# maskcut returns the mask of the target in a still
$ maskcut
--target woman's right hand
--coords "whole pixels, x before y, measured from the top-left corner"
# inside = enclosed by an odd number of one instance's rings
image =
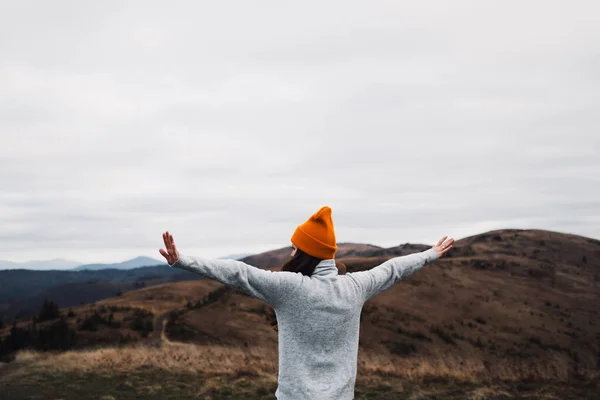
[[[447,239],[448,236],[443,236],[437,243],[433,248],[437,251],[438,255],[441,257],[451,249],[454,242],[454,238]]]

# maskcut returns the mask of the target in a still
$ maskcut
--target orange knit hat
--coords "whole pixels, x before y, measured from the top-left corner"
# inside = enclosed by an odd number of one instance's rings
[[[336,240],[333,223],[331,216],[331,207],[325,206],[321,208],[305,222],[297,227],[291,238],[291,242],[298,248],[309,255],[322,259],[333,259],[337,249]]]

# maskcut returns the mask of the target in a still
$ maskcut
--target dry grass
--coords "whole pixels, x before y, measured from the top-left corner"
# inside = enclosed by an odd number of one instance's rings
[[[191,344],[170,343],[157,347],[152,347],[136,344],[119,348],[113,347],[68,351],[60,353],[48,353],[26,350],[18,353],[15,363],[28,366],[19,370],[23,372],[58,373],[66,373],[79,372],[83,373],[96,372],[100,373],[115,372],[128,372],[141,369],[152,368],[174,372],[189,373],[208,372],[218,374],[228,374],[242,371],[257,375],[272,374],[277,371],[277,354],[269,354],[273,350],[261,348],[243,349],[220,346],[199,346]]]
[[[259,376],[272,376],[278,373],[277,349],[260,347],[241,348],[215,345],[203,346],[191,344],[169,342],[157,347],[153,347],[137,344],[119,348],[115,347],[70,351],[52,354],[26,350],[18,353],[15,364],[26,368],[17,368],[14,372],[25,373],[102,373],[129,372],[148,368],[183,373],[237,374],[241,373]],[[566,361],[560,358],[536,361],[531,363],[502,361],[494,365],[488,365],[480,360],[464,360],[451,355],[446,355],[437,359],[429,359],[416,357],[404,358],[364,352],[358,358],[358,376],[393,376],[408,379],[417,379],[432,377],[465,381],[522,381],[530,380],[567,382],[573,377],[568,374],[569,367]],[[579,377],[588,380],[600,379],[600,371],[581,371]]]
[[[489,364],[483,360],[474,358],[470,359],[463,359],[451,354],[447,354],[436,358],[415,357],[407,358],[392,357],[385,355],[373,353],[369,354],[361,354],[358,361],[359,365],[358,374],[395,376],[411,378],[436,377],[461,380],[462,381],[482,381],[489,382],[497,380],[505,381],[548,380],[566,382],[573,378],[568,360],[562,357],[539,359],[533,361],[499,360],[493,364]],[[600,379],[600,371],[594,370],[579,371],[578,377],[585,379]]]
[[[482,388],[477,388],[473,390],[470,394],[470,400],[484,400],[489,399],[494,397],[492,396],[498,397],[502,396],[509,397],[511,394],[507,391],[501,388],[495,387],[480,387]]]
[[[256,347],[247,349],[218,346],[201,346],[190,344],[171,343],[158,347],[147,347],[136,345],[120,348],[102,348],[52,354],[29,351],[20,351],[16,361],[0,368],[0,386],[7,387],[8,399],[28,399],[42,395],[46,398],[113,399],[217,399],[243,398],[250,400],[272,399],[277,385],[277,355],[272,349]],[[373,354],[360,356],[355,392],[357,400],[375,399],[386,400],[422,400],[437,399],[452,400],[517,399],[574,400],[593,399],[600,389],[600,376],[596,373],[596,380],[563,382],[541,379],[544,371],[537,366],[534,371],[541,376],[535,381],[519,381],[518,375],[511,374],[510,365],[503,366],[508,381],[499,378],[488,381],[480,379],[493,373],[481,363],[448,358],[436,363],[423,359],[402,359]]]

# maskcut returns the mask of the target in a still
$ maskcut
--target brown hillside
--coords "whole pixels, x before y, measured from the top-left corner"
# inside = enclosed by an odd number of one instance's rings
[[[177,308],[184,307],[188,301],[202,297],[222,286],[219,282],[211,280],[204,280],[200,280],[163,284],[129,292],[119,297],[114,297],[97,302],[96,305],[117,306],[125,306],[144,309],[158,315]]]
[[[292,246],[282,248],[246,257],[241,260],[253,266],[260,268],[273,268],[280,267],[283,263],[289,259],[292,251]],[[352,243],[338,243],[338,249],[336,253],[336,258],[368,252],[385,250],[380,247],[366,244]]]
[[[367,302],[362,313],[359,365],[374,370],[393,372],[429,367],[432,373],[443,371],[508,378],[540,377],[566,379],[573,374],[600,369],[600,241],[575,235],[539,230],[498,230],[458,240],[449,254]],[[77,316],[69,321],[74,326],[79,326],[84,317],[101,308],[114,309],[115,320],[122,322],[120,330],[102,325],[97,332],[81,332],[87,339],[83,343],[92,343],[95,338],[102,338],[104,343],[118,342],[125,335],[133,340],[157,340],[167,319],[166,333],[169,340],[232,348],[262,348],[271,358],[277,355],[277,333],[266,323],[263,303],[214,281],[199,280],[148,287],[90,305],[72,308]],[[352,271],[371,268],[395,255],[424,250],[430,246],[407,244],[390,249],[351,244],[345,247],[341,245],[337,256]],[[140,308],[151,313],[154,329],[146,339],[129,326]],[[269,269],[276,269],[289,255],[290,248],[276,250],[261,259],[259,254],[243,260],[253,265],[276,264]],[[264,361],[272,365],[277,358]]]
[[[71,312],[72,316],[67,318],[69,326],[77,330],[78,340],[78,347],[101,344],[105,345],[150,340],[160,335],[158,321],[165,314],[170,311],[185,307],[188,301],[203,297],[222,285],[214,280],[199,280],[178,282],[174,284],[162,284],[128,292],[120,296],[113,297],[92,303],[61,310],[64,316]],[[95,315],[99,316],[105,321],[94,324],[93,330],[84,328],[84,321]],[[17,327],[26,329],[33,324],[32,320],[25,320],[17,323]],[[10,325],[0,330],[0,338],[4,338],[10,334]],[[135,323],[141,322],[149,324],[148,329],[136,329]],[[55,321],[48,321],[41,323],[37,323],[37,327],[47,326]],[[144,336],[144,331],[148,331],[148,340]],[[110,317],[113,324],[105,323]]]
[[[600,324],[598,287],[600,283],[600,241],[578,236],[538,230],[503,230],[484,233],[457,241],[451,253],[367,302],[363,310],[360,343],[362,353],[403,358],[424,358],[429,360],[454,359],[480,363],[498,375],[517,369],[537,374],[553,374],[563,377],[576,370],[600,368]],[[222,295],[213,303],[181,313],[168,327],[167,332],[171,339],[204,344],[221,344],[235,346],[276,346],[278,334],[266,325],[261,302],[230,289],[224,289]],[[353,257],[341,258],[351,271],[372,268],[389,257]]]

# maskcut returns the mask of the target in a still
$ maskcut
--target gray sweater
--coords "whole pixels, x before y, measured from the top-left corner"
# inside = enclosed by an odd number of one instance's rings
[[[425,251],[391,259],[369,270],[339,275],[334,259],[322,260],[315,269],[311,277],[292,272],[263,270],[235,260],[199,258],[180,254],[178,261],[170,266],[184,269],[221,282],[271,305],[275,311],[278,323],[278,346],[279,362],[278,385],[275,395],[278,400],[340,400],[353,399],[357,368],[360,316],[363,304],[373,296],[388,289],[396,282],[439,258],[437,251],[431,248]]]

